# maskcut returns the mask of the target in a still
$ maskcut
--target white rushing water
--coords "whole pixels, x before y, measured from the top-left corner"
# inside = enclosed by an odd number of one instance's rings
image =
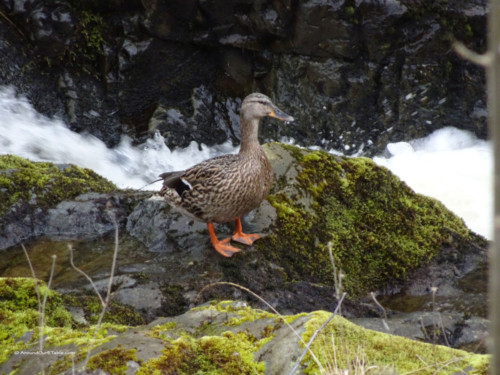
[[[162,137],[158,135],[139,146],[133,146],[129,137],[123,137],[119,145],[112,149],[107,148],[103,142],[94,136],[86,134],[79,134],[69,130],[61,120],[48,118],[39,114],[25,98],[15,96],[15,92],[12,88],[0,87],[0,154],[12,154],[20,156],[36,161],[49,161],[59,163],[70,163],[83,167],[92,169],[113,182],[121,188],[128,188],[139,189],[157,179],[159,174],[168,171],[184,169],[197,163],[220,154],[238,152],[229,142],[212,148],[192,142],[187,148],[172,151],[166,146]],[[149,191],[159,189],[161,182],[147,187]]]
[[[463,218],[469,228],[489,239],[493,237],[493,180],[493,163],[492,148],[490,143],[476,138],[472,133],[451,127],[447,127],[436,131],[427,137],[409,142],[402,142],[390,144],[386,147],[393,157],[374,157],[375,162],[388,168],[417,192],[438,199],[457,215]]]
[[[71,163],[91,169],[111,180],[119,187],[139,189],[156,179],[159,174],[166,171],[183,169],[219,154],[237,152],[237,148],[228,143],[211,148],[193,143],[187,148],[173,151],[167,148],[159,134],[141,146],[133,146],[125,136],[117,147],[110,149],[100,140],[90,135],[81,135],[69,130],[61,120],[48,118],[37,113],[25,98],[17,97],[13,88],[0,87],[0,154],[13,154],[37,161],[50,161],[58,163]],[[492,150],[487,142],[479,140],[471,134],[454,128],[444,128],[425,138],[407,143],[395,143],[387,146],[392,156],[373,158],[378,164],[386,166],[417,192],[437,198],[458,215],[462,217],[470,228],[491,239],[492,207]],[[146,187],[152,191],[160,188],[160,183]]]

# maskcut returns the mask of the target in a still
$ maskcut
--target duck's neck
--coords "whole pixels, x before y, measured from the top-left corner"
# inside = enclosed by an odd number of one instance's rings
[[[257,152],[261,149],[259,144],[258,135],[259,123],[260,119],[255,118],[249,119],[242,117],[240,125],[241,133],[241,140],[240,149],[239,153],[248,154],[252,153]]]

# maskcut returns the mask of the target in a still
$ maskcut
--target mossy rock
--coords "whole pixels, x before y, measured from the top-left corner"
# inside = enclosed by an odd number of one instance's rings
[[[128,327],[119,324],[105,323],[98,327],[93,326],[77,328],[59,293],[47,288],[43,281],[30,278],[0,278],[0,373],[11,373],[15,368],[22,374],[31,374],[40,372],[40,355],[50,364],[51,373],[59,373],[56,369],[67,368],[58,364],[58,358],[65,358],[63,362],[72,361],[71,356],[57,353],[74,353],[76,359],[83,358],[92,343],[96,346],[106,343],[114,337],[117,332],[124,332]],[[43,331],[43,350],[40,349],[40,335]],[[39,329],[43,311],[43,330]],[[46,354],[36,354],[41,351]]]
[[[62,304],[62,300],[58,293],[48,289],[44,282],[29,278],[0,278],[0,344],[0,362],[2,362],[7,354],[13,351],[24,347],[24,343],[21,337],[28,332],[35,330],[39,326],[41,315],[41,307],[46,299],[44,314],[44,325],[48,327],[71,327],[72,317]],[[35,332],[28,336],[35,336],[39,333]]]
[[[34,162],[14,155],[1,155],[0,160],[0,215],[4,214],[8,209],[23,202],[37,208],[46,209],[54,206],[64,200],[72,199],[81,194],[89,192],[110,192],[118,190],[115,185],[89,169],[81,168],[71,164],[59,165],[47,162]]]
[[[311,352],[315,355],[316,361],[309,352],[303,363],[306,368],[302,370],[306,374],[319,374],[321,368],[336,370],[331,373],[358,373],[391,374],[417,373],[422,375],[427,374],[456,374],[466,372],[470,374],[487,374],[489,366],[489,356],[471,353],[442,346],[419,342],[398,336],[373,331],[358,326],[339,316],[335,316],[324,328],[318,331],[323,324],[332,317],[330,312],[318,311],[309,314],[310,318],[305,325],[306,329],[303,338],[307,343],[315,332],[319,332],[311,347]]]
[[[265,255],[285,269],[289,280],[303,280],[333,285],[332,263],[328,249],[331,245],[335,267],[343,272],[342,288],[352,296],[359,296],[386,286],[390,282],[404,280],[413,271],[429,263],[443,248],[450,247],[461,249],[474,241],[485,242],[467,228],[463,221],[436,200],[416,193],[387,169],[366,158],[351,158],[334,156],[322,151],[309,151],[297,147],[274,143],[264,145],[277,179],[268,201],[273,209],[264,204],[257,214],[257,220],[268,220],[271,225],[271,233],[255,244]],[[263,212],[269,213],[274,209],[270,219],[265,219]]]
[[[252,308],[242,301],[223,301],[210,303],[192,309],[180,316],[159,319],[146,326],[130,328],[123,326],[104,324],[98,328],[97,334],[92,338],[94,329],[76,328],[66,325],[58,327],[44,327],[46,353],[61,353],[43,356],[43,365],[47,374],[62,374],[74,370],[79,374],[92,341],[94,345],[87,364],[87,370],[104,370],[111,374],[124,374],[133,370],[135,374],[162,374],[166,373],[191,374],[199,373],[216,375],[267,374],[271,375],[289,373],[303,352],[306,344],[332,314],[322,311],[283,316]],[[311,347],[298,367],[306,374],[319,374],[325,368],[335,369],[342,373],[346,370],[380,369],[379,373],[417,372],[421,374],[454,374],[466,369],[472,374],[487,374],[489,356],[476,354],[441,346],[417,342],[401,337],[364,329],[337,315],[320,330]],[[40,372],[42,363],[36,355],[15,355],[14,350],[32,352],[38,349],[36,338],[22,341],[18,336],[12,342],[4,344],[0,364],[0,372],[10,373],[15,370],[19,374],[31,374]],[[2,314],[19,312],[23,306],[37,309],[32,296],[26,299],[25,294],[33,294],[34,281],[30,279],[3,279],[2,283],[7,307],[2,309]],[[52,298],[50,311],[64,308],[57,293],[50,291]],[[20,333],[29,331],[29,327],[12,325]]]

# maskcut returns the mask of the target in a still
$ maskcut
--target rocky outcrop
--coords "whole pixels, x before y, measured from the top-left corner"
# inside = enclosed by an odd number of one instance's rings
[[[217,0],[199,1],[118,0],[111,3],[79,2],[64,0],[18,1],[0,1],[0,34],[3,42],[0,48],[0,84],[11,84],[28,97],[43,114],[62,116],[72,129],[93,134],[114,146],[124,132],[140,142],[158,130],[170,147],[186,146],[193,140],[211,145],[228,139],[237,140],[239,133],[236,113],[240,99],[252,91],[261,90],[297,119],[295,127],[264,128],[262,133],[265,140],[276,140],[283,136],[292,137],[307,145],[319,145],[352,154],[359,152],[370,154],[382,151],[387,143],[421,137],[440,127],[452,125],[486,138],[486,111],[484,73],[481,68],[459,58],[450,46],[454,39],[479,52],[485,50],[486,0],[431,2],[397,0],[385,1],[263,1],[256,3],[243,0],[222,1]]]
[[[34,244],[32,263],[46,264],[49,254],[57,254],[58,264],[65,265],[55,281],[58,291],[82,297],[82,281],[70,266],[66,241],[72,238],[76,264],[91,271],[102,289],[107,287],[115,239],[103,235],[114,230],[113,215],[120,231],[117,277],[113,290],[114,302],[130,306],[148,322],[159,316],[177,315],[202,302],[212,299],[243,299],[263,307],[248,290],[259,295],[282,313],[297,313],[332,308],[343,291],[349,295],[343,304],[342,314],[349,318],[383,317],[392,311],[442,313],[450,315],[444,330],[451,345],[466,345],[484,351],[485,324],[480,323],[486,316],[486,284],[487,242],[467,229],[463,222],[435,200],[416,194],[386,169],[365,158],[336,157],[321,151],[312,151],[276,143],[264,145],[275,173],[275,183],[267,200],[243,222],[247,232],[261,232],[261,239],[229,259],[223,258],[211,248],[205,225],[187,218],[158,199],[145,199],[143,193],[116,192],[108,193],[86,193],[71,200],[55,201],[53,207],[38,210],[34,207],[20,219],[24,222],[37,218],[37,226],[28,226],[30,236],[43,235],[53,237],[53,243]],[[231,235],[231,224],[215,226],[219,238]],[[2,257],[10,269],[19,257],[12,251]],[[2,234],[8,243],[18,243],[23,240],[10,231]],[[41,204],[43,195],[37,190],[22,197],[21,203],[32,201],[35,193]],[[85,310],[89,303],[84,291],[83,299],[73,307]],[[388,312],[384,312],[369,296],[373,291]],[[50,194],[48,183],[40,191]],[[421,331],[420,323],[413,322],[416,331]],[[37,168],[37,163],[25,163],[32,168]],[[50,168],[50,164],[42,162],[41,167]],[[67,239],[57,242],[61,234]],[[29,167],[22,171],[29,176]],[[83,313],[88,320],[92,313]],[[21,263],[27,262],[21,253]]]
[[[414,371],[423,374],[433,374],[437,369],[444,374],[453,374],[460,370],[473,371],[478,374],[486,374],[488,370],[488,356],[427,344],[364,329],[349,322],[343,318],[323,311],[285,316],[250,308],[246,303],[228,301],[202,305],[174,318],[160,318],[146,326],[132,327],[107,323],[98,328],[98,333],[92,338],[94,326],[76,328],[69,325],[71,320],[57,293],[51,292],[51,301],[47,306],[47,325],[44,331],[45,341],[41,351],[37,337],[36,319],[27,323],[22,320],[28,315],[36,317],[38,312],[33,279],[0,279],[0,313],[11,320],[7,325],[4,320],[0,323],[1,332],[5,332],[0,360],[0,371],[8,373],[14,370],[20,375],[38,373],[41,369],[50,370],[51,374],[83,373],[84,361],[89,348],[93,347],[86,368],[94,373],[126,374],[177,373],[183,374],[204,373],[218,373],[230,375],[253,374],[288,374],[296,366],[301,373],[315,373],[324,368],[343,370],[347,369],[388,368],[395,372]],[[309,341],[313,342],[308,352],[304,348]],[[58,320],[54,320],[55,311],[58,311]]]
[[[118,220],[123,219],[123,211],[117,210],[113,202],[113,197],[100,195],[96,192],[109,192],[117,190],[113,184],[89,169],[80,168],[73,165],[58,165],[51,163],[35,163],[22,158],[10,155],[1,155],[0,163],[0,251],[34,237],[45,235],[53,237],[61,236],[77,237],[78,235],[92,237],[100,236],[114,228],[113,219],[102,214],[107,211]],[[87,192],[95,192],[85,196]]]

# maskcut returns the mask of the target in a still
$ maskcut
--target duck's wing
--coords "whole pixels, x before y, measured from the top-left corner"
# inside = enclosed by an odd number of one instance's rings
[[[237,166],[240,159],[239,155],[229,154],[209,159],[186,170],[182,177],[188,181],[193,186],[199,184],[208,185],[214,179],[219,179],[231,172]]]
[[[188,190],[192,187],[183,177],[185,171],[176,171],[172,172],[161,173],[159,177],[163,179],[163,184],[162,188],[159,192],[163,192],[168,189],[172,189],[176,191],[179,196],[181,196],[183,191]]]
[[[169,189],[174,189],[180,197],[185,190],[190,190],[195,186],[199,184],[206,186],[211,186],[214,182],[223,180],[226,174],[230,173],[234,167],[235,162],[239,159],[238,155],[234,155],[230,154],[217,157],[204,161],[186,170],[182,171],[167,172],[162,174],[159,176],[164,180],[162,190]]]

